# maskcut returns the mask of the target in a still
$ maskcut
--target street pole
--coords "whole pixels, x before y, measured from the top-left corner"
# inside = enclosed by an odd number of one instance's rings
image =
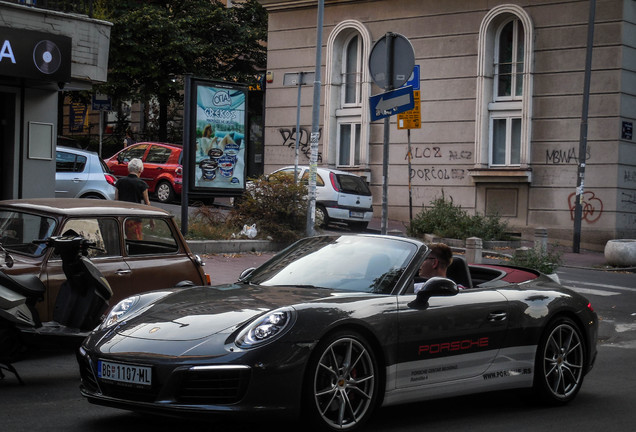
[[[383,153],[383,166],[382,189],[382,201],[381,224],[381,235],[387,235],[388,216],[388,172],[389,150],[390,116],[386,116],[384,120]],[[393,39],[396,35],[388,31],[386,35],[386,64],[385,69],[387,73],[387,77],[384,90],[387,91],[393,90]]]
[[[302,71],[298,73],[298,80],[297,87],[298,85],[297,104],[297,116],[296,127],[295,134],[296,132],[295,145],[295,155],[294,178],[294,183],[298,185],[298,175],[299,153],[300,125],[300,112],[301,96],[301,92],[303,80],[303,73]]]
[[[183,138],[182,157],[182,182],[181,205],[181,231],[184,236],[188,233],[188,205],[189,199],[188,194],[190,179],[190,157],[191,127],[192,111],[191,113],[192,103],[192,74],[185,74],[184,102]]]
[[[574,224],[573,247],[573,253],[580,253],[582,208],[582,201],[584,189],[584,181],[586,161],[587,145],[588,121],[589,100],[591,73],[592,53],[594,34],[595,8],[595,0],[590,0],[587,38],[586,61],[584,79],[584,87],[579,149],[579,159],[576,194],[575,205]]]
[[[102,158],[103,144],[103,121],[104,111],[100,109],[99,112],[99,155],[100,159]]]
[[[310,155],[309,174],[308,193],[309,197],[308,204],[306,230],[307,236],[314,236],[316,197],[316,182],[318,153],[320,101],[321,83],[322,34],[323,30],[324,0],[318,0],[317,21],[316,55],[312,115],[312,129],[310,139]]]
[[[409,220],[411,221],[413,220],[412,205],[412,188],[411,179],[412,159],[411,138],[411,134],[410,129],[407,129],[408,156],[408,182],[409,204]]]

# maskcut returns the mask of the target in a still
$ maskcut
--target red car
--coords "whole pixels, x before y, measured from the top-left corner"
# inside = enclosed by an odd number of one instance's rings
[[[144,169],[140,177],[149,185],[149,194],[155,194],[158,201],[164,203],[172,202],[182,192],[182,146],[173,144],[149,142],[140,142],[125,148],[104,161],[114,175],[120,178],[128,175],[128,162],[135,157],[143,161]]]

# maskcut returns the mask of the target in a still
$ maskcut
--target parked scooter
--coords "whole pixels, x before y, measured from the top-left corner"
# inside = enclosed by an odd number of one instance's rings
[[[60,255],[66,280],[61,286],[57,297],[51,322],[41,322],[35,305],[44,299],[45,284],[34,274],[9,275],[0,269],[0,378],[4,377],[1,370],[11,371],[23,383],[12,364],[25,356],[28,347],[49,342],[51,338],[73,339],[79,343],[103,318],[108,306],[108,301],[112,296],[112,289],[103,275],[87,257],[89,248],[97,249],[94,243],[69,230],[63,235],[33,242],[37,244],[43,244],[55,248],[54,253]],[[4,253],[4,265],[10,269],[13,265],[13,257],[0,245],[0,253]]]

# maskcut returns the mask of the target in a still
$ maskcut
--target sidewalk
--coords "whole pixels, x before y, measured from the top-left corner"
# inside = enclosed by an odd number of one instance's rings
[[[264,252],[205,253],[200,254],[205,265],[204,272],[210,274],[212,285],[235,282],[243,271],[249,268],[258,267],[276,254],[272,251]],[[562,256],[563,263],[561,267],[581,268],[595,270],[615,270],[612,268],[606,268],[604,254],[596,251],[582,250],[578,254],[564,249]],[[500,262],[505,263],[505,257],[515,252],[511,249],[504,251],[484,251],[485,262],[494,263]],[[402,222],[387,220],[387,234],[398,235],[405,235],[406,227]],[[372,233],[381,233],[381,222],[379,218],[374,218],[369,224],[368,231]],[[462,248],[456,248],[460,254]]]

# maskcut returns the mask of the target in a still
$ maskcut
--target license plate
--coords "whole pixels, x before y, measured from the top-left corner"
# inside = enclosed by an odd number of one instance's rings
[[[105,361],[99,359],[98,364],[98,376],[100,379],[139,386],[150,386],[152,378],[152,369],[151,367]]]
[[[350,211],[350,217],[355,218],[362,218],[364,217],[364,213],[362,212]]]

